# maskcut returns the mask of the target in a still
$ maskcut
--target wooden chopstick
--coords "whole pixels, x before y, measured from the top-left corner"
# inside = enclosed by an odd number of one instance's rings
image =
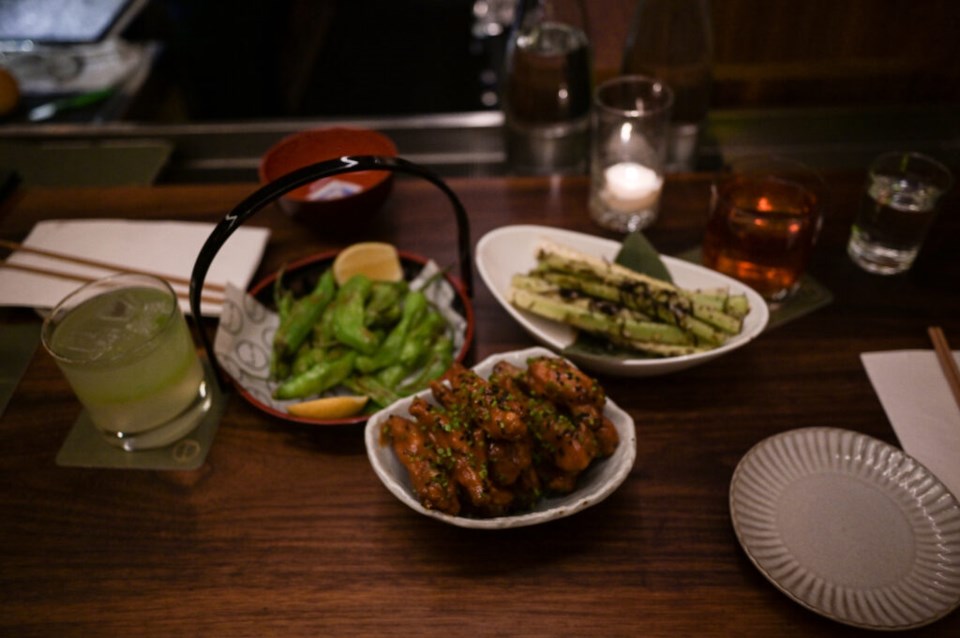
[[[38,248],[31,247],[7,240],[0,239],[0,246],[13,251],[18,251],[52,258],[88,266],[121,272],[157,276],[170,282],[185,285],[190,285],[189,279],[126,266],[121,266],[87,258],[74,256]],[[225,292],[225,286],[207,282],[203,288],[220,292]]]
[[[957,403],[960,408],[960,372],[944,333],[940,327],[935,326],[928,328],[928,333],[933,345],[940,364],[952,393]]]
[[[71,273],[11,262],[4,260],[0,260],[0,267],[4,267],[30,273],[72,280],[84,283],[89,283],[97,280],[98,278]],[[201,300],[214,304],[223,304],[225,300],[222,296],[216,295],[201,295]],[[188,293],[175,290],[177,297],[185,300],[189,300]]]

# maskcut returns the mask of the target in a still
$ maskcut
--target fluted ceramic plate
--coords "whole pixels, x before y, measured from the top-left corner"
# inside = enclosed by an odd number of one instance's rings
[[[808,428],[784,432],[762,441],[746,454],[735,471],[730,488],[730,510],[737,537],[751,560],[772,583],[800,604],[824,616],[849,625],[878,630],[898,630],[922,626],[945,616],[960,605],[960,505],[946,487],[925,467],[899,449],[865,435],[835,428]]]
[[[529,272],[536,264],[536,249],[545,239],[585,253],[613,261],[622,247],[620,242],[573,231],[534,225],[511,225],[492,230],[479,240],[475,253],[477,268],[484,282],[507,313],[539,343],[567,357],[582,368],[598,373],[632,377],[656,376],[676,372],[711,361],[747,344],[761,333],[769,321],[769,308],[758,293],[740,282],[708,268],[679,259],[661,255],[663,262],[677,286],[689,289],[727,288],[731,294],[746,294],[750,307],[740,333],[715,349],[688,355],[668,357],[624,357],[565,350],[576,341],[577,331],[569,326],[514,307],[509,300],[512,276]]]
[[[365,444],[372,468],[388,490],[408,507],[424,515],[455,526],[480,529],[502,529],[535,525],[573,515],[604,500],[620,486],[630,473],[636,459],[636,433],[633,419],[610,399],[605,402],[604,415],[613,422],[620,439],[617,448],[610,457],[596,461],[579,476],[576,489],[568,495],[542,498],[530,511],[504,516],[485,518],[455,516],[425,508],[418,500],[412,488],[408,472],[389,445],[381,443],[380,436],[382,425],[389,416],[395,414],[409,418],[408,409],[414,398],[421,397],[433,403],[431,391],[425,390],[415,395],[402,399],[372,416],[365,429]],[[524,369],[529,358],[540,356],[557,356],[543,348],[536,347],[493,355],[471,368],[484,378],[488,378],[496,363],[504,360]]]

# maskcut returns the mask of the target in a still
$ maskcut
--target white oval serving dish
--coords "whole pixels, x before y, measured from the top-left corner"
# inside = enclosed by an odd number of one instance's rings
[[[484,282],[504,309],[537,341],[589,371],[620,376],[643,377],[672,373],[711,361],[747,344],[761,333],[769,320],[769,309],[762,297],[753,289],[734,279],[710,269],[676,258],[660,256],[678,287],[690,289],[726,288],[733,294],[745,294],[748,300],[751,312],[745,317],[742,332],[716,349],[688,355],[658,358],[645,357],[625,358],[578,352],[563,352],[575,341],[577,333],[573,328],[532,314],[514,307],[508,300],[512,275],[529,272],[536,264],[536,248],[545,240],[570,247],[582,252],[613,261],[622,246],[618,242],[577,232],[535,225],[514,225],[499,228],[484,235],[477,244],[475,258],[478,270]]]

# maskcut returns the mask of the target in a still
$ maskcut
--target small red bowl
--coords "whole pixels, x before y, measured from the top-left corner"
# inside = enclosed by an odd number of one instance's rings
[[[279,198],[277,203],[283,211],[299,221],[322,230],[345,230],[362,227],[379,209],[391,191],[394,173],[387,171],[361,171],[319,180],[293,190]],[[287,136],[269,149],[262,157],[259,168],[259,179],[262,184],[267,184],[295,170],[319,162],[349,155],[367,155],[396,157],[397,149],[392,140],[378,132],[366,129],[337,127],[303,131]]]

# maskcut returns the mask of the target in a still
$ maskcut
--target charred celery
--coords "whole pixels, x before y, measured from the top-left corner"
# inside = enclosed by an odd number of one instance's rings
[[[745,295],[731,295],[725,290],[690,291],[621,266],[553,243],[546,243],[538,250],[536,267],[529,274],[513,276],[510,294],[511,304],[548,319],[565,323],[585,332],[601,336],[620,346],[659,356],[673,356],[714,348],[740,332],[749,307]]]

